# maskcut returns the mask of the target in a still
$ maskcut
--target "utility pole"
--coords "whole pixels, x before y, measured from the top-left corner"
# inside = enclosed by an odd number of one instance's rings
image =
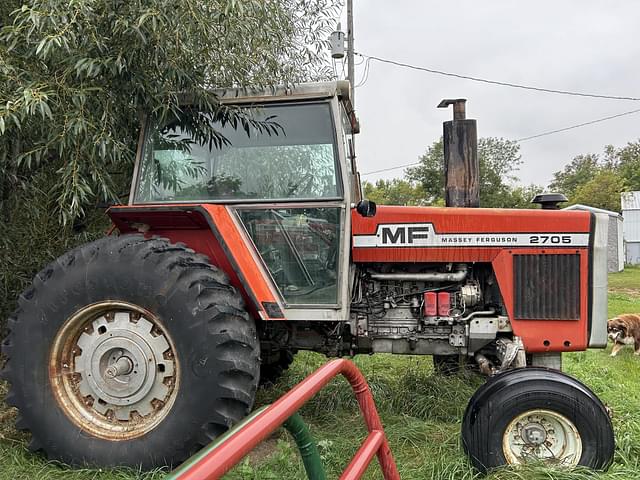
[[[446,108],[453,104],[453,120],[443,123],[444,168],[445,180],[445,200],[446,206],[457,207],[479,207],[479,163],[477,153],[477,129],[476,120],[466,119],[466,99],[443,99],[437,108]]]
[[[351,87],[351,104],[355,112],[355,75],[354,52],[353,18],[353,0],[347,0],[347,50],[348,72],[348,77]]]

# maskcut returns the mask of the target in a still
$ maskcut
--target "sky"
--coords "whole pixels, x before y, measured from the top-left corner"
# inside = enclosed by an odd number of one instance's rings
[[[617,96],[640,97],[640,43],[638,33],[640,2],[616,0],[539,0],[535,2],[495,0],[404,1],[354,0],[355,52],[434,69],[495,80],[547,88]],[[356,140],[359,169],[365,180],[402,177],[402,169],[371,175],[366,172],[414,162],[442,133],[442,122],[451,119],[453,111],[435,108],[442,98],[467,98],[467,118],[477,119],[479,137],[498,137],[516,139],[640,108],[640,102],[576,97],[534,92],[439,76],[372,61],[367,81],[355,91],[355,104],[362,131]],[[554,172],[561,169],[578,154],[602,152],[605,145],[623,146],[640,138],[640,113],[520,143],[523,165],[517,173],[521,183],[547,186]],[[363,63],[356,67],[356,83],[362,79]],[[342,15],[342,29],[346,32],[346,6]]]

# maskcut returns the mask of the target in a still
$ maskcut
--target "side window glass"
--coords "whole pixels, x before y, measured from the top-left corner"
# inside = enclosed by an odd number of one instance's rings
[[[329,208],[239,209],[238,213],[246,229],[282,295],[288,304],[338,304],[338,278],[340,235],[340,207]]]

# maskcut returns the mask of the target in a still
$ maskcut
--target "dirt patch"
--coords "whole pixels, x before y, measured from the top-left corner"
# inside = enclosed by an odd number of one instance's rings
[[[634,298],[640,298],[640,292],[638,289],[634,288],[610,288],[608,293],[615,294],[619,294],[628,296]]]
[[[277,444],[278,440],[280,437],[277,432],[270,437],[266,439],[255,447],[249,454],[247,457],[249,459],[249,463],[253,466],[255,466],[262,463],[268,458],[276,452]]]

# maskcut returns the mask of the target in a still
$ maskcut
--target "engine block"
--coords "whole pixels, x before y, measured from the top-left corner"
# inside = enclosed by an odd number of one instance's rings
[[[417,354],[470,354],[494,340],[500,330],[509,331],[509,323],[500,304],[491,288],[490,272],[480,267],[463,264],[447,265],[384,267],[380,268],[372,267],[361,273],[355,286],[352,307],[352,321],[360,345],[374,352]],[[484,294],[481,283],[489,284],[488,295]]]

